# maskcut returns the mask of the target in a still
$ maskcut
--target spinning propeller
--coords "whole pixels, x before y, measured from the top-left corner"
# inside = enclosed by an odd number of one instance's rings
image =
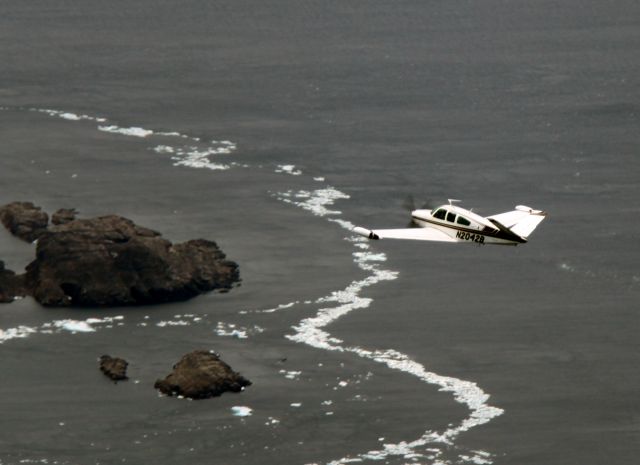
[[[420,204],[420,206],[417,205],[415,199],[413,195],[409,194],[406,197],[403,203],[403,208],[410,213],[415,210],[420,209],[432,209],[436,207],[436,206],[430,198]],[[418,227],[412,218],[409,223],[408,227]]]

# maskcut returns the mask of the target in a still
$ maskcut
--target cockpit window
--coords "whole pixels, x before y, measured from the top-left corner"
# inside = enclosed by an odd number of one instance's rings
[[[461,216],[458,216],[457,221],[457,223],[466,226],[470,226],[470,221],[465,218]]]
[[[455,220],[456,214],[452,212],[449,212],[446,218],[448,222],[452,222],[452,224]]]
[[[438,209],[433,215],[433,217],[439,219],[444,220],[447,212],[445,211],[447,210],[440,208],[442,209]]]

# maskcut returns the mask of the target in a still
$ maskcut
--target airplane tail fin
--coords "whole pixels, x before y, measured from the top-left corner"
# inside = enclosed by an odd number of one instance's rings
[[[536,210],[526,206],[519,205],[516,206],[514,211],[507,212],[500,214],[488,217],[497,221],[511,230],[511,231],[526,240],[536,228],[546,217],[546,213],[540,210]]]
[[[545,218],[546,214],[542,212],[538,214],[530,214],[521,220],[516,223],[516,224],[510,228],[513,232],[526,239],[537,227]]]

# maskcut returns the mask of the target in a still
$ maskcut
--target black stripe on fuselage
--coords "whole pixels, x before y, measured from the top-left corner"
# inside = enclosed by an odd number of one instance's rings
[[[467,228],[451,223],[441,223],[428,219],[415,216],[412,216],[412,219],[429,223],[435,225],[444,227],[460,231],[483,235],[489,237],[520,243],[526,243],[526,240],[512,232],[507,228],[496,231],[487,231]]]

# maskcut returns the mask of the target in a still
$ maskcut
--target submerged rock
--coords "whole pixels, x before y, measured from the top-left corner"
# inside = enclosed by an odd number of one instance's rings
[[[108,355],[102,355],[100,358],[100,369],[106,376],[115,381],[127,380],[128,378],[126,372],[128,366],[128,362],[123,359],[115,357],[115,358]]]
[[[49,218],[47,214],[31,202],[13,202],[0,208],[0,220],[7,229],[14,235],[28,242],[32,242],[39,238],[47,229]]]
[[[220,395],[226,391],[239,392],[245,387],[251,385],[250,381],[234,371],[216,355],[208,351],[200,350],[187,354],[173,367],[173,371],[164,379],[156,381],[154,387],[169,396],[182,396],[194,399],[202,399]]]
[[[137,225],[128,219],[114,215],[85,219],[72,219],[75,214],[71,209],[57,217],[58,224],[37,231],[36,259],[28,265],[26,275],[16,276],[16,282],[24,282],[24,293],[31,295],[41,304],[49,306],[116,306],[149,304],[185,300],[207,291],[230,289],[239,279],[238,264],[225,259],[225,255],[214,242],[200,239],[174,245],[155,231]],[[1,211],[14,211],[14,207],[5,206]],[[5,292],[10,297],[11,286],[7,285]],[[39,211],[38,207],[29,207],[27,211]],[[3,289],[0,274],[0,294]],[[8,218],[22,217],[6,214]]]

